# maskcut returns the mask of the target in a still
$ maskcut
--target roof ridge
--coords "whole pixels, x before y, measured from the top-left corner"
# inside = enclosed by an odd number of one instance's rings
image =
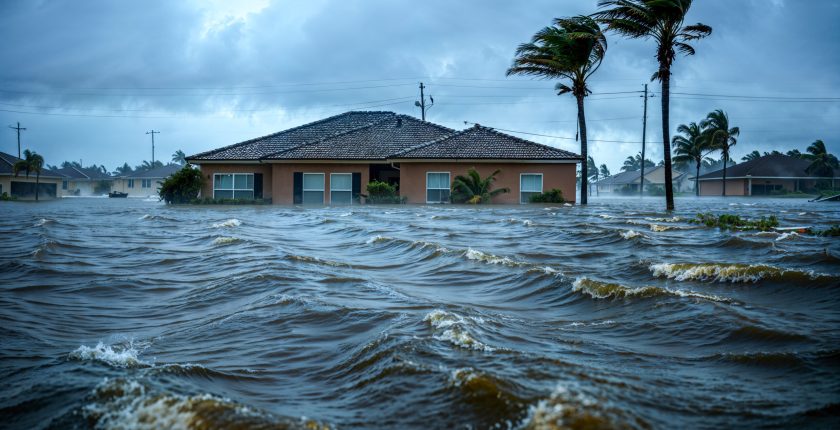
[[[394,114],[398,117],[407,118],[420,123],[433,126],[447,131],[453,132],[457,132],[457,130],[448,127],[435,123],[417,118],[413,116],[405,114]]]
[[[557,150],[569,153],[573,155],[580,155],[565,150],[544,144],[532,141],[499,131],[494,129],[494,128],[483,126],[476,124],[475,128],[478,129],[485,130],[492,133],[512,138],[523,143],[534,144],[550,150]]]
[[[71,165],[70,167],[77,172],[84,176],[85,178],[90,179],[91,179],[90,176],[89,176],[83,172],[78,168],[75,168],[77,167]]]
[[[454,133],[447,135],[425,142],[418,144],[397,152],[391,155],[390,157],[396,157],[405,153],[409,152],[425,147],[435,144],[465,133],[465,132],[470,129],[461,130],[459,131],[453,129]]]
[[[243,141],[212,150],[206,151],[186,157],[188,159],[193,159],[214,153],[240,146],[252,143],[259,140],[277,136],[301,129],[310,126],[323,123],[334,119],[352,114],[363,113],[394,113],[387,111],[355,111],[351,110],[325,118],[303,124],[287,129]]]
[[[367,123],[344,131],[334,133],[330,135],[309,141],[299,144],[283,150],[270,153],[258,159],[259,160],[267,159],[285,152],[287,152],[301,148],[305,146],[311,145],[325,141],[325,140],[348,134],[356,131],[371,127],[392,118],[396,116],[396,114],[392,112],[383,111],[378,113],[390,113],[391,115]],[[350,111],[354,113],[358,111]]]

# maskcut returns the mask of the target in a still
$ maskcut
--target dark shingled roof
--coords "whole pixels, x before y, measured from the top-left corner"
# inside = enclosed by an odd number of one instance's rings
[[[344,133],[379,121],[395,114],[391,112],[365,111],[352,111],[254,139],[187,157],[188,160],[198,162],[205,160],[255,160],[307,143],[323,139],[333,135]]]
[[[20,158],[0,151],[0,175],[7,175],[14,176],[13,169],[14,164],[21,160]],[[42,168],[41,177],[48,177],[46,178],[54,177],[58,178],[59,177],[65,177],[55,170],[44,168]],[[20,172],[18,176],[25,176],[25,172]],[[30,176],[35,176],[31,172]]]
[[[811,164],[810,160],[779,154],[769,154],[756,159],[731,166],[727,168],[727,179],[732,178],[740,178],[748,176],[757,177],[799,177],[803,178],[815,176],[806,172],[807,167]],[[722,179],[723,173],[723,169],[705,174],[698,177],[699,180],[705,180]]]
[[[183,166],[176,164],[170,164],[145,171],[134,171],[131,173],[121,176],[121,178],[141,179],[148,178],[166,178],[181,169]]]
[[[270,160],[284,159],[288,160],[309,159],[353,160],[383,160],[396,153],[415,146],[422,142],[426,142],[452,135],[456,131],[446,127],[419,120],[410,116],[391,114],[371,124],[362,126],[352,130],[325,138],[265,157]]]
[[[576,154],[556,148],[540,144],[499,132],[487,127],[477,125],[470,128],[436,140],[419,145],[396,154],[388,158],[397,159],[509,159],[558,160],[581,160],[580,156]]]
[[[601,185],[617,185],[636,184],[639,182],[639,178],[641,174],[641,170],[637,170],[633,171],[626,171],[607,177],[596,182],[596,184]]]

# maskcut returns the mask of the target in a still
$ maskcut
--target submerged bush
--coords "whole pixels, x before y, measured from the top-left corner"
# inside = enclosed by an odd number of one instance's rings
[[[176,172],[164,180],[160,187],[159,194],[160,198],[168,204],[182,204],[190,202],[197,197],[203,185],[204,180],[200,171],[187,164],[180,170]]]
[[[405,203],[407,199],[398,195],[396,187],[386,182],[374,180],[368,183],[366,187],[367,195],[361,195],[366,198],[366,203],[371,204],[401,204]]]
[[[832,225],[831,227],[825,230],[817,230],[812,233],[818,236],[833,237],[840,237],[840,225]]]
[[[487,178],[482,178],[475,168],[470,168],[466,175],[459,175],[455,177],[451,187],[451,200],[453,203],[486,204],[491,203],[493,198],[498,195],[505,193],[509,193],[510,189],[506,187],[493,189],[493,184],[496,179],[496,175],[500,173],[498,169],[491,174]]]
[[[695,219],[688,221],[697,224],[702,224],[708,227],[717,227],[721,229],[738,230],[752,230],[767,231],[779,226],[778,218],[774,215],[754,220],[744,219],[737,215],[729,214],[722,214],[716,217],[710,213],[698,213]]]
[[[532,203],[565,203],[561,190],[555,188],[540,194],[534,195],[530,197],[529,201]]]
[[[16,200],[16,197],[14,196],[10,196],[7,192],[3,192],[1,196],[0,194],[0,201],[5,201]]]

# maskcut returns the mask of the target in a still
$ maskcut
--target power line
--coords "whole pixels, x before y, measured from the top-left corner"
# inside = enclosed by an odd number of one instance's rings
[[[21,127],[19,122],[18,121],[16,127],[10,125],[9,128],[16,130],[17,134],[18,154],[18,158],[21,158],[21,153],[20,136],[20,132],[27,129]]]

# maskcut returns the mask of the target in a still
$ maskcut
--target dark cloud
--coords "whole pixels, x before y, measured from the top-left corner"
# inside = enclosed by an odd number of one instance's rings
[[[0,48],[0,122],[20,122],[29,128],[24,134],[25,145],[45,155],[49,163],[78,158],[112,167],[126,161],[135,164],[151,156],[145,129],[160,129],[158,159],[180,149],[192,153],[267,133],[343,111],[360,108],[383,109],[419,115],[413,104],[421,78],[437,101],[428,118],[452,127],[463,127],[465,121],[552,136],[575,136],[574,103],[571,97],[554,97],[551,83],[503,77],[515,48],[554,17],[594,12],[596,1],[384,1],[255,1],[234,4],[199,2],[61,2],[13,1],[0,4],[0,37],[6,41]],[[840,52],[836,45],[840,7],[834,1],[697,1],[688,19],[714,26],[712,37],[696,42],[697,56],[676,60],[673,92],[697,94],[809,97],[838,97]],[[753,151],[802,149],[819,137],[835,152],[840,152],[840,103],[799,103],[674,95],[671,125],[700,120],[707,112],[721,107],[743,131],[734,156]],[[596,94],[640,90],[656,68],[653,41],[612,38],[605,63],[591,84]],[[637,142],[641,139],[641,99],[633,94],[593,96],[587,103],[591,139]],[[639,150],[639,143],[593,142],[590,153],[616,171],[624,157]],[[648,139],[653,157],[661,157],[661,128],[657,97],[649,107]],[[574,150],[577,144],[569,139],[530,136],[534,140]],[[0,140],[3,151],[15,152],[14,135],[10,129]],[[651,91],[658,95],[658,85],[650,82]]]

